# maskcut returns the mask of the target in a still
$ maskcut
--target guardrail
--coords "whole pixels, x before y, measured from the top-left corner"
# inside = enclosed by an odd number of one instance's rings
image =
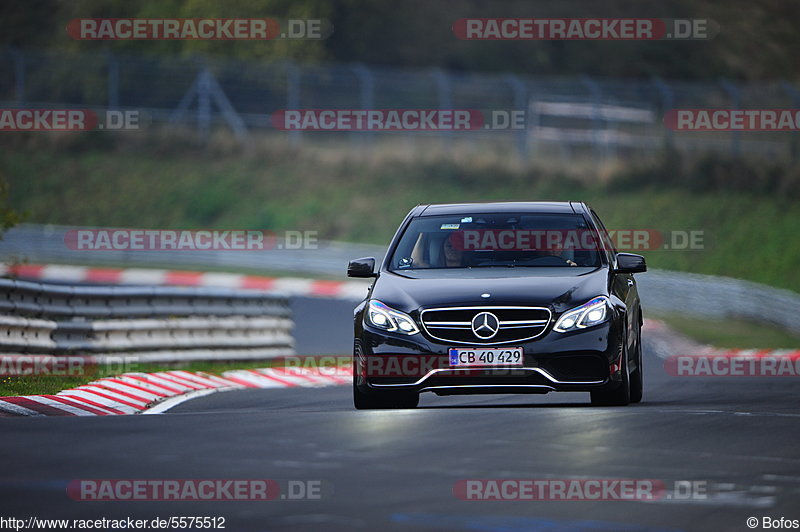
[[[0,260],[22,259],[39,263],[89,263],[97,265],[164,266],[197,270],[235,268],[291,271],[308,275],[343,276],[349,259],[373,255],[380,261],[386,250],[386,246],[319,241],[319,249],[299,250],[277,249],[262,252],[244,251],[107,251],[87,252],[70,250],[63,244],[67,227],[22,224],[9,230],[0,241]],[[789,330],[800,332],[800,294],[752,282],[718,276],[659,270],[651,270],[637,278],[643,306],[646,313],[651,310],[718,319],[732,317],[778,325]],[[361,298],[361,292],[353,290],[353,298]]]
[[[69,355],[84,354],[109,358],[142,361],[163,361],[221,359],[259,359],[293,355],[292,320],[287,296],[219,288],[72,286],[0,279],[0,351],[4,353]]]
[[[760,323],[767,323],[779,326],[791,331],[800,332],[800,294],[757,283],[725,277],[658,270],[651,270],[636,277],[645,315],[650,310],[655,310],[702,318],[721,319],[733,317]]]
[[[385,251],[385,246],[331,241],[319,241],[317,249],[289,249],[285,245],[266,250],[160,250],[156,251],[136,250],[104,250],[82,251],[71,249],[65,243],[69,231],[83,228],[52,225],[20,224],[3,233],[0,243],[0,261],[10,263],[19,261],[43,264],[84,264],[151,268],[164,267],[172,269],[221,270],[240,269],[268,271],[305,272],[310,274],[330,276],[343,276],[348,261],[353,258],[365,256],[381,257]],[[276,244],[283,244],[282,239],[277,239]]]

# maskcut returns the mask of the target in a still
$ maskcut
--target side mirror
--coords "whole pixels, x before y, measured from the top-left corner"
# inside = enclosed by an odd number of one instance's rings
[[[347,272],[348,277],[362,278],[377,277],[375,270],[375,258],[371,257],[361,258],[350,261],[348,265]]]
[[[628,253],[617,253],[616,257],[617,267],[615,268],[615,272],[620,273],[638,273],[648,271],[644,257],[640,255]]]

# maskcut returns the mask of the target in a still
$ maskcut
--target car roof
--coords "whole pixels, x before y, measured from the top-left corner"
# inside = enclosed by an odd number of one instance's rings
[[[450,215],[465,214],[488,213],[519,212],[542,213],[553,213],[572,214],[581,212],[586,209],[580,202],[572,202],[541,201],[537,202],[498,202],[476,203],[442,204],[421,205],[415,215],[420,216]]]

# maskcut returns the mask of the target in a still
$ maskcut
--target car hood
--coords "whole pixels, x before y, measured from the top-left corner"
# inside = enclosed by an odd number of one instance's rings
[[[438,306],[509,305],[543,306],[559,312],[581,304],[599,295],[608,295],[609,270],[605,267],[593,269],[538,268],[534,270],[526,268],[502,269],[414,271],[394,272],[382,272],[373,289],[372,298],[405,312]],[[488,293],[490,297],[481,297]]]

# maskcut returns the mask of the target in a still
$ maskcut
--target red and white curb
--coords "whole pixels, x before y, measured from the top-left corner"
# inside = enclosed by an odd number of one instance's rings
[[[0,275],[12,276],[24,280],[30,280],[117,285],[221,287],[280,293],[290,296],[300,296],[334,298],[353,300],[362,300],[365,296],[369,283],[361,281],[341,281],[286,277],[270,277],[223,273],[130,268],[124,269],[61,265],[47,265],[25,264],[23,265],[0,265]]]
[[[730,349],[711,347],[706,347],[696,353],[683,354],[680,356],[705,357],[722,357],[742,359],[758,359],[773,358],[775,359],[786,358],[790,360],[796,360],[800,359],[800,350],[796,349]]]
[[[169,371],[154,373],[126,373],[118,376],[100,379],[73,389],[64,390],[55,395],[37,395],[13,397],[0,397],[0,417],[19,416],[95,416],[161,413],[186,400],[211,393],[236,389],[257,388],[320,387],[347,384],[352,371],[348,368],[338,368],[330,374],[293,367],[276,367],[259,369],[226,371],[220,377],[201,372]]]
[[[763,359],[767,358],[796,360],[800,359],[800,349],[750,349],[722,348],[699,343],[678,333],[669,327],[664,321],[656,319],[645,319],[643,329],[651,341],[663,340],[664,336],[668,337],[668,348],[657,349],[657,353],[660,357],[665,358],[676,356],[684,357],[711,358],[721,357],[741,359]]]

